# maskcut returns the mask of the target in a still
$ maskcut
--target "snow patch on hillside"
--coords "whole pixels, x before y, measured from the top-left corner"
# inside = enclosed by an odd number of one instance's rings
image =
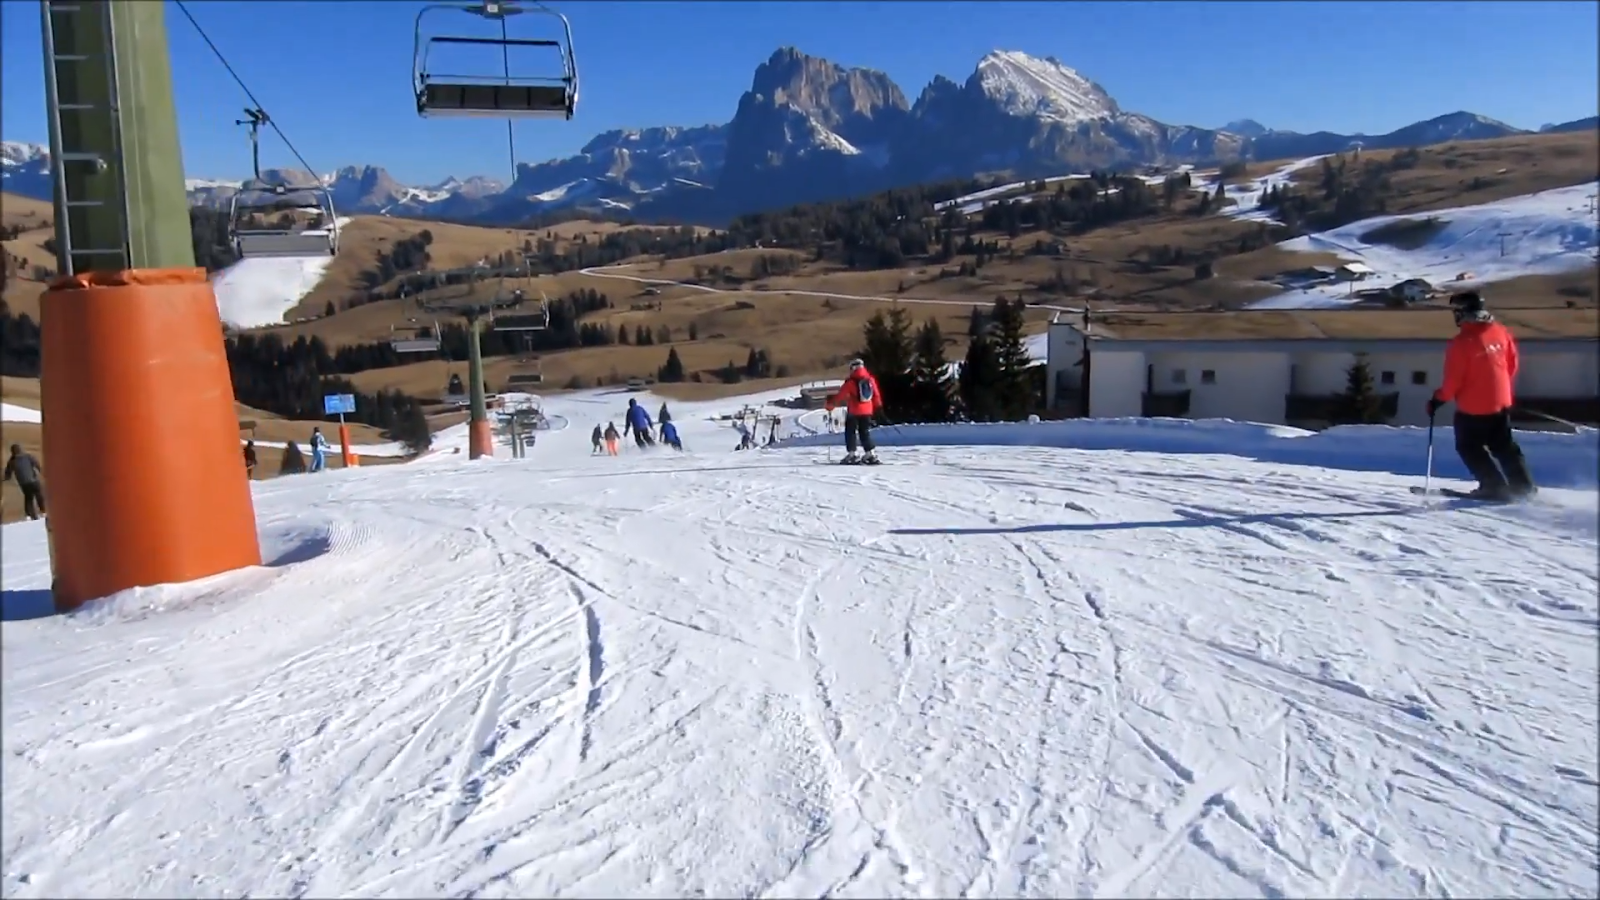
[[[1554,275],[1595,266],[1600,255],[1600,229],[1590,205],[1600,186],[1600,182],[1591,182],[1488,203],[1409,215],[1375,217],[1279,244],[1281,249],[1297,252],[1332,252],[1345,261],[1363,263],[1374,271],[1359,287],[1382,288],[1412,278],[1422,278],[1436,286],[1466,288],[1531,274]],[[1351,303],[1349,284],[1327,284],[1286,292],[1255,303],[1253,307],[1269,309],[1337,307]],[[1411,250],[1363,241],[1362,236],[1397,221],[1437,219],[1443,226],[1423,245]]]
[[[249,328],[282,324],[288,311],[298,305],[320,282],[334,257],[317,257],[253,258],[241,260],[220,273],[213,282],[220,315],[225,323],[237,328]],[[351,220],[342,216],[337,221],[338,227],[343,227]]]

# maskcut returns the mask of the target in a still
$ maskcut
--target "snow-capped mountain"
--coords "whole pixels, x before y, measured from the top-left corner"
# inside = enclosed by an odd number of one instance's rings
[[[48,147],[39,144],[11,141],[0,141],[0,190],[24,196],[45,199],[52,198],[51,168]]]
[[[1221,160],[1297,158],[1346,149],[1356,140],[1369,150],[1498,137],[1526,132],[1469,112],[1453,113],[1380,135],[1281,132],[1244,118],[1219,128],[1167,124],[1121,108],[1105,88],[1054,58],[998,49],[984,56],[962,83],[937,75],[912,102],[886,74],[869,68],[846,67],[785,46],[759,65],[727,124],[616,130],[599,134],[572,157],[519,165],[510,185],[482,177],[450,178],[433,185],[403,185],[377,165],[351,165],[321,176],[284,169],[266,175],[328,186],[339,211],[510,225],[553,214],[605,214],[717,224],[739,213],[794,203],[836,198],[930,180],[1007,173],[1026,178],[1096,167],[1115,168]],[[50,197],[49,154],[39,145],[5,143],[2,156],[5,190],[36,197]],[[187,182],[192,203],[223,207],[240,187],[239,180],[195,178]],[[1593,128],[1592,119],[1550,127],[1560,131]]]

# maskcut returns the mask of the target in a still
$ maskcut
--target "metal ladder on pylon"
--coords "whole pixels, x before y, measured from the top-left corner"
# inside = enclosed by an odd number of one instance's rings
[[[52,165],[56,194],[62,206],[57,213],[58,264],[64,276],[92,270],[120,270],[130,268],[129,230],[119,116],[113,28],[107,0],[41,1],[46,54],[46,83]],[[73,237],[73,210],[101,210],[116,216],[118,246],[78,246]],[[101,47],[68,47],[72,52],[62,52],[58,42],[62,31],[79,37],[87,30],[81,27],[57,28],[58,18],[103,15]],[[110,146],[100,149],[84,146],[64,146],[68,140],[81,141],[95,129],[77,127],[70,134],[61,127],[64,114],[88,119],[94,112],[108,117]],[[94,69],[91,62],[102,66],[106,75],[108,104],[90,103],[83,88]],[[92,166],[91,178],[67,178],[68,165]],[[94,183],[101,178],[113,179],[107,183]]]

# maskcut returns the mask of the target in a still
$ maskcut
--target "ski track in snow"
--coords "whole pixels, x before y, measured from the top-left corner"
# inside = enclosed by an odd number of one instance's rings
[[[1572,521],[1593,512],[1594,494],[1551,490],[1580,508],[1428,506],[1405,494],[1400,477],[1203,456],[1007,447],[891,448],[895,465],[870,470],[817,468],[818,449],[590,458],[585,426],[543,436],[532,458],[439,468],[441,461],[265,482],[255,490],[263,537],[295,561],[104,603],[70,617],[4,624],[4,882],[6,896],[852,896],[1464,896],[1596,893],[1596,539]],[[6,587],[46,583],[42,529],[6,528]],[[711,448],[728,432],[673,406],[687,443]],[[587,423],[581,402],[550,399]]]

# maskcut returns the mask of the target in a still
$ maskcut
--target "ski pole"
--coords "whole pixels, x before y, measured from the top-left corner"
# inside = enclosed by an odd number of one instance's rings
[[[1577,423],[1555,416],[1535,410],[1524,407],[1519,407],[1519,412],[1563,426],[1570,429],[1575,433],[1581,430],[1582,426]]]
[[[1431,487],[1431,477],[1433,466],[1434,456],[1435,415],[1430,412],[1427,437],[1427,450],[1425,470],[1425,489]]]

